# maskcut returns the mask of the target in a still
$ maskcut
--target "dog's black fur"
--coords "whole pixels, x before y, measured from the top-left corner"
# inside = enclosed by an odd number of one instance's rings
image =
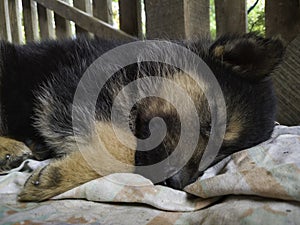
[[[66,154],[70,154],[70,138],[73,134],[71,113],[73,98],[80,78],[91,63],[104,53],[113,48],[124,43],[110,40],[79,38],[75,40],[53,41],[46,41],[39,43],[31,43],[21,46],[0,41],[0,64],[1,130],[0,135],[23,142],[30,146],[34,157],[38,159],[55,158],[62,157]],[[205,41],[186,41],[178,42],[201,57],[214,73],[219,83],[225,97],[227,113],[227,138],[223,143],[215,162],[234,152],[251,147],[268,139],[272,133],[275,117],[275,99],[270,74],[280,61],[283,54],[283,46],[279,40],[273,39],[265,39],[252,34],[244,35],[226,35],[213,42]],[[146,152],[136,152],[135,159],[135,165],[149,165],[160,161],[168,156],[176,146],[180,132],[180,122],[175,110],[167,111],[163,109],[168,103],[156,98],[149,98],[140,103],[136,104],[133,115],[133,122],[132,129],[135,136],[146,139],[149,135],[149,121],[154,117],[159,116],[165,120],[168,130],[166,140],[153,150]],[[180,71],[176,68],[166,68],[170,66],[152,62],[147,62],[128,66],[112,77],[99,95],[96,108],[97,120],[109,121],[112,102],[117,91],[139,77],[143,66],[143,76],[161,76],[172,77]],[[172,187],[181,189],[196,177],[198,167],[204,147],[199,148],[199,153],[194,155],[187,165],[163,183]],[[201,140],[206,144],[210,131],[210,113],[205,99],[199,99],[198,106]],[[2,169],[10,167],[14,161],[13,154],[3,150],[0,144],[0,152]],[[88,128],[82,128],[82,136],[89,134]],[[149,105],[161,105],[159,107],[148,109]],[[198,91],[193,89],[191,94],[196,96]]]

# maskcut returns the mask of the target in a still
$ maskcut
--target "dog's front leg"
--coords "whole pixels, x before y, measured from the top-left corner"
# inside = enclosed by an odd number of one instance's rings
[[[134,172],[134,151],[121,143],[117,136],[114,134],[117,129],[126,141],[131,141],[134,146],[136,142],[132,135],[129,135],[118,127],[113,128],[110,124],[103,123],[99,123],[95,126],[97,130],[96,135],[92,136],[87,144],[80,147],[81,151],[76,150],[68,155],[52,162],[47,166],[36,171],[32,174],[26,182],[23,189],[19,195],[19,199],[22,201],[40,201],[45,200],[62,193],[91,180],[113,173],[120,172]]]
[[[71,154],[60,159],[55,160],[48,165],[35,171],[29,178],[26,182],[19,196],[19,201],[40,201],[45,200],[64,192],[73,188],[81,184],[94,179],[95,179],[101,176],[90,167],[90,166],[84,159],[80,152],[75,152]]]

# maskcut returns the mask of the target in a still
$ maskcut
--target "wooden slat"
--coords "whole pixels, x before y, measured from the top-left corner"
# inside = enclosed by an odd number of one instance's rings
[[[265,5],[265,14],[266,36],[269,37],[281,35],[279,36],[288,43],[294,40],[300,32],[300,0],[288,0],[290,1],[282,0],[266,0]]]
[[[56,38],[60,39],[65,38],[71,37],[72,34],[70,21],[67,20],[59,14],[55,13],[54,12],[55,28],[56,34]],[[68,3],[70,2],[67,0],[61,0]]]
[[[75,7],[85,12],[88,12],[88,5],[90,1],[88,0],[75,0],[73,3]],[[75,25],[76,30],[76,34],[88,34],[88,32],[84,29],[77,25]]]
[[[111,25],[113,24],[113,19],[112,19],[113,14],[112,9],[112,1],[110,0],[93,0],[93,15],[97,18]]]
[[[53,26],[54,26],[52,18],[50,16],[50,12],[43,6],[37,3],[37,6],[39,21],[40,35],[41,39],[50,39],[55,37],[54,32]]]
[[[8,33],[7,20],[6,16],[7,14],[5,9],[7,5],[7,0],[4,0],[0,1],[0,39],[3,40],[8,40]]]
[[[38,32],[36,12],[36,8],[35,8],[33,3],[32,0],[22,0],[23,12],[23,16],[24,26],[26,41],[31,41],[38,40]]]
[[[245,33],[247,30],[247,16],[246,1],[236,0],[215,0],[216,23],[217,32],[217,36],[219,36],[226,33]]]
[[[119,0],[119,4],[120,24],[120,29],[131,35],[138,37],[142,32],[141,11],[141,1],[139,0],[132,0],[130,1],[126,0]]]
[[[147,38],[151,38],[186,39],[194,38],[196,36],[202,35],[207,35],[210,33],[209,28],[209,0],[188,0],[145,0],[146,20],[146,24]]]
[[[184,0],[184,16],[186,31],[186,38],[189,39],[210,36],[210,0],[190,0],[188,1]]]
[[[55,26],[56,36],[58,39],[71,37],[71,26],[70,22],[66,20],[58,14],[55,13],[54,16],[55,22]]]
[[[118,30],[114,28],[108,24],[80,10],[70,6],[60,0],[34,0],[39,3],[45,7],[50,9],[54,11],[59,15],[64,17],[69,20],[73,21],[78,25],[85,28],[88,31],[100,37],[108,38],[112,39],[116,39],[131,40],[136,39],[124,32]]]
[[[9,0],[8,3],[9,12],[10,22],[11,31],[12,37],[12,41],[15,43],[23,43],[22,33],[21,22],[21,18],[19,6],[19,1],[17,0]]]
[[[142,5],[144,6],[144,0],[136,0],[138,1],[137,8],[138,16],[137,14],[138,28],[138,36],[140,39],[144,39],[145,37],[143,26],[145,24],[143,24],[144,22],[142,18],[144,13]]]
[[[145,0],[146,20],[146,35],[148,39],[156,38],[169,39],[178,39],[186,37],[183,11],[184,7],[184,2],[181,0]]]

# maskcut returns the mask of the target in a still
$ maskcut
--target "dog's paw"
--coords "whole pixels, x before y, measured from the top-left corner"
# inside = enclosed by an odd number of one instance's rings
[[[24,160],[31,157],[32,153],[30,149],[22,142],[21,142],[11,139],[3,137],[0,137],[0,172],[2,173],[11,169],[14,168],[18,167]]]
[[[90,166],[83,158],[81,152],[78,151],[66,156],[59,159],[53,161],[48,165],[35,171],[28,179],[24,185],[24,187],[19,195],[19,201],[43,201],[72,189],[84,183],[100,177],[100,175],[93,169]]]
[[[37,170],[29,177],[20,193],[18,197],[19,201],[41,201],[46,200],[61,193],[65,192],[68,188],[63,181],[64,179],[59,167],[56,166],[55,163],[51,163],[44,167]]]

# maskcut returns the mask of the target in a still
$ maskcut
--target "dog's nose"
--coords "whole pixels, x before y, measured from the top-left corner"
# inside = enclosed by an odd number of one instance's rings
[[[184,187],[184,185],[182,181],[177,178],[177,177],[174,176],[170,178],[165,181],[166,185],[169,187],[174,188],[172,189],[182,190]]]
[[[188,185],[194,182],[202,175],[203,175],[203,172],[198,171],[192,176],[187,174],[182,171],[179,171],[178,173],[167,179],[162,182],[158,183],[161,185],[167,186],[173,188],[173,189],[182,190]]]
[[[182,190],[183,188],[183,186],[181,182],[176,178],[171,177],[171,178],[165,180],[159,183],[156,184],[161,185],[173,188],[174,189]]]
[[[164,181],[162,185],[164,185],[170,187],[174,189],[181,190],[188,184],[189,180],[190,177],[183,171],[180,171],[176,173],[176,174],[169,178]]]

